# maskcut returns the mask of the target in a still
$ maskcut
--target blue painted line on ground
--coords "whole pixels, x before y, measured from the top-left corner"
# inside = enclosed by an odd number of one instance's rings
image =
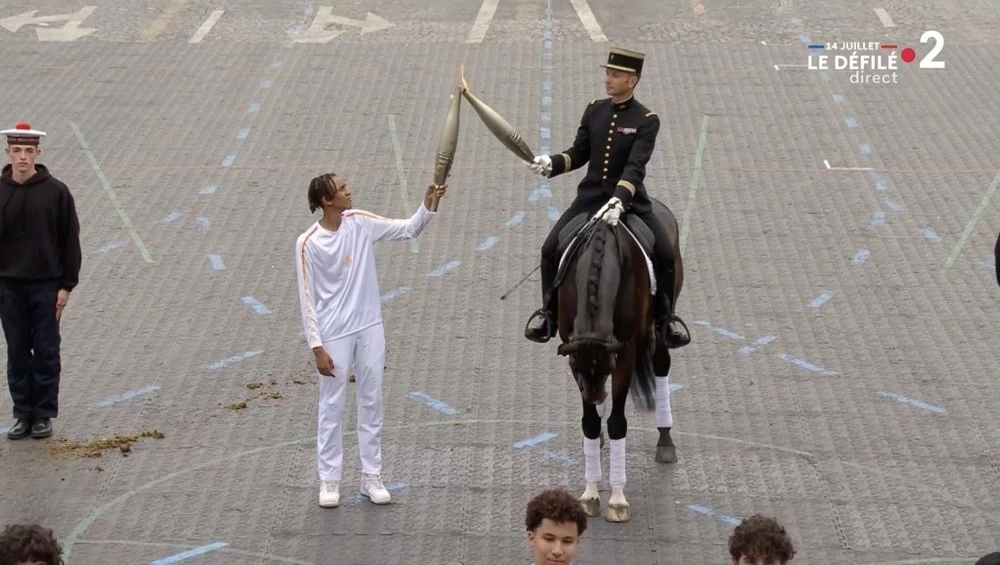
[[[259,315],[270,315],[271,311],[260,301],[254,297],[250,296],[243,296],[242,301]]]
[[[271,88],[272,84],[273,84],[271,80],[266,79],[261,81],[260,86],[261,89],[267,89]]]
[[[459,412],[453,407],[442,401],[432,397],[422,392],[414,391],[408,394],[408,398],[422,403],[434,410],[440,413],[448,415],[454,415]]]
[[[855,254],[851,261],[852,265],[859,266],[865,264],[868,259],[870,255],[870,251],[866,248],[862,248]]]
[[[894,212],[899,212],[904,210],[904,206],[898,202],[891,200],[886,201],[886,205]]]
[[[146,385],[146,386],[117,395],[109,397],[99,401],[94,404],[95,407],[105,407],[132,399],[137,397],[154,392],[160,388],[158,385]]]
[[[571,457],[566,454],[549,450],[545,450],[544,453],[549,459],[568,465],[573,466],[578,466],[582,463],[578,459]]]
[[[558,437],[558,434],[551,432],[544,432],[535,436],[518,441],[513,444],[514,449],[522,449],[526,447],[534,447]]]
[[[811,37],[807,35],[800,35],[800,42],[807,45],[811,43],[812,43]]]
[[[432,277],[440,277],[456,269],[461,265],[460,261],[455,260],[448,263],[430,272],[425,276]]]
[[[384,303],[395,299],[405,294],[411,290],[411,288],[406,286],[402,286],[386,293],[380,296],[380,302]]]
[[[833,295],[833,292],[825,291],[817,296],[809,303],[809,307],[818,308],[824,305]]]
[[[548,216],[551,221],[556,221],[560,218],[561,213],[555,205],[551,204],[547,208],[547,212]]]
[[[689,504],[687,508],[733,526],[737,526],[741,524],[742,520],[736,517],[726,515],[716,511],[713,509],[703,505],[695,504]]]
[[[777,356],[782,359],[800,367],[814,372],[828,376],[836,375],[836,373],[802,359],[796,358],[785,353],[778,353]]]
[[[793,18],[790,20],[793,25],[797,26],[801,26],[802,24],[802,20],[797,18]]]
[[[203,229],[208,229],[210,224],[208,218],[202,217],[200,216],[196,218],[196,225]]]
[[[846,125],[850,128],[854,128],[858,127],[858,122],[856,118],[850,116],[845,118]]]
[[[676,392],[686,387],[684,386],[686,385],[675,383],[670,383],[669,388],[670,392]]]
[[[552,81],[550,80],[543,80],[542,83],[542,89],[545,90],[551,90],[552,88]]]
[[[200,192],[201,195],[210,195],[215,193],[217,189],[217,185],[211,184],[202,188]]]
[[[0,435],[2,435],[6,434],[9,430],[11,428],[7,427],[4,427],[0,428]]]
[[[234,162],[236,158],[236,153],[231,153],[226,155],[222,163],[222,167],[230,167]]]
[[[126,242],[121,241],[119,242],[113,242],[106,244],[100,248],[96,250],[96,253],[106,253],[112,250],[124,247],[126,244]]]
[[[216,362],[208,365],[208,368],[213,369],[221,369],[263,353],[262,349],[255,351],[248,351]]]
[[[543,96],[542,99],[542,105],[547,106],[552,106],[552,97],[550,96]]]
[[[551,122],[551,114],[547,112],[544,112],[540,114],[540,118],[542,122],[546,123]]]
[[[773,342],[777,339],[777,336],[771,335],[766,335],[759,338],[750,344],[742,347],[738,351],[738,353],[745,354],[751,353],[756,350]]]
[[[282,62],[279,60],[275,60],[277,61],[272,62],[271,68],[274,69],[276,69],[282,66]]]
[[[911,398],[890,392],[882,391],[878,395],[888,398],[907,404],[932,412],[941,414],[945,414],[947,412],[944,408]]]
[[[939,241],[942,239],[930,228],[921,228],[920,231],[921,235],[926,239],[930,241]]]
[[[996,264],[995,260],[989,260],[983,262],[984,267],[991,270],[996,268]]]
[[[529,202],[535,202],[542,198],[552,199],[552,194],[550,186],[548,183],[543,183],[530,194],[528,198]]]
[[[550,139],[551,137],[551,133],[550,128],[545,127],[541,127],[540,130],[540,137],[543,139]]]
[[[487,250],[491,248],[496,244],[499,239],[495,236],[489,236],[481,243],[475,248],[479,251]]]
[[[259,111],[261,106],[260,103],[254,102],[248,106],[247,112],[252,114],[257,112]]]
[[[176,210],[170,212],[162,221],[165,223],[169,223],[177,220],[182,217],[182,213]]]
[[[508,227],[512,227],[520,224],[526,216],[526,212],[522,211],[517,211],[512,214],[511,218],[504,224]]]
[[[384,485],[386,489],[391,493],[395,493],[405,489],[408,485],[404,482],[400,481],[395,481]],[[345,502],[350,505],[355,505],[367,501],[367,497],[358,492],[348,496]]]
[[[744,337],[730,330],[712,325],[709,321],[700,320],[695,322],[695,324],[702,326],[714,332],[724,336],[732,339],[741,340],[745,339]]]
[[[835,102],[839,104],[843,102],[844,100],[844,96],[840,94],[836,94],[832,95]]]
[[[878,192],[883,192],[887,190],[888,184],[885,178],[880,174],[874,171],[873,175],[875,182],[875,187]]]
[[[870,155],[871,153],[871,148],[869,144],[859,144],[859,150],[862,154],[866,155]]]
[[[217,271],[224,270],[226,269],[224,262],[220,255],[216,254],[209,254],[208,258],[213,269]]]
[[[151,565],[168,565],[206,554],[211,552],[228,546],[230,544],[223,542],[216,542],[195,548],[163,558],[151,562]]]
[[[872,218],[872,225],[876,227],[881,226],[885,224],[886,215],[884,211],[879,210],[874,212]]]
[[[832,79],[831,78],[830,74],[826,71],[822,71],[821,73],[821,77],[823,81],[829,81]]]
[[[236,139],[243,140],[247,139],[248,135],[249,137],[250,128],[248,127],[244,128],[241,128],[237,133]]]

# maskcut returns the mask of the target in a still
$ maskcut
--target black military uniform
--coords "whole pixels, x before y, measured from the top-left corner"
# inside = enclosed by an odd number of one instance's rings
[[[15,129],[0,132],[7,136],[12,163],[4,166],[0,172],[0,317],[7,344],[7,377],[16,421],[8,432],[8,438],[17,440],[26,437],[44,438],[52,435],[52,418],[58,417],[58,400],[61,370],[58,296],[61,291],[71,292],[78,283],[82,257],[79,234],[79,223],[73,196],[65,184],[53,177],[44,165],[22,161],[45,134],[31,129],[29,124],[19,124]],[[28,178],[18,178],[18,169],[28,173]]]
[[[543,293],[543,308],[534,312],[524,333],[529,340],[544,343],[556,334],[557,323],[557,297],[552,288],[558,266],[557,248],[559,232],[573,218],[581,212],[594,214],[613,197],[617,197],[626,211],[643,219],[655,236],[654,262],[657,280],[657,295],[654,302],[657,321],[668,344],[674,347],[684,345],[690,339],[672,310],[674,251],[667,245],[668,237],[653,216],[651,203],[644,185],[646,166],[652,155],[660,125],[658,116],[631,96],[626,101],[616,102],[612,98],[594,100],[585,109],[573,145],[563,153],[551,156],[551,177],[575,170],[587,164],[587,172],[579,184],[576,198],[553,227],[543,245],[541,270]],[[620,49],[612,49],[606,67],[641,74],[644,57],[642,53]],[[537,317],[541,317],[541,324],[532,326],[531,322]]]

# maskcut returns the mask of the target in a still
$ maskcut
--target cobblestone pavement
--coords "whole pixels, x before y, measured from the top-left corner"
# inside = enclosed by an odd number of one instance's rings
[[[64,319],[62,406],[52,441],[0,442],[0,522],[39,521],[56,529],[73,564],[138,563],[526,563],[523,506],[545,485],[583,491],[579,398],[562,357],[521,337],[524,322],[540,300],[536,276],[502,302],[498,298],[536,265],[542,239],[571,198],[580,173],[540,183],[486,129],[469,106],[463,105],[460,146],[441,212],[415,243],[381,244],[378,261],[389,345],[386,379],[385,478],[396,504],[377,508],[359,499],[355,434],[346,434],[345,507],[318,508],[314,448],[317,383],[300,329],[292,253],[294,239],[311,221],[304,194],[309,177],[332,169],[353,182],[356,207],[407,217],[430,180],[437,137],[460,63],[475,93],[509,119],[540,153],[569,147],[585,103],[602,95],[600,67],[611,44],[648,53],[638,98],[660,114],[663,125],[647,186],[682,218],[686,282],[679,309],[693,332],[693,344],[675,352],[671,378],[679,463],[654,463],[654,415],[629,411],[628,489],[634,519],[626,525],[592,521],[579,563],[721,564],[734,520],[759,511],[778,516],[794,535],[801,564],[965,563],[1000,546],[1000,440],[996,284],[991,255],[998,228],[1000,97],[1000,7],[994,2],[759,0],[555,0],[278,2],[106,1],[38,0],[0,3],[2,123],[24,120],[48,132],[43,162],[74,190],[83,226],[84,273]],[[896,84],[852,84],[850,71],[810,69],[807,60],[852,53],[808,47],[846,41],[894,43],[915,49],[916,61],[898,64]],[[93,459],[65,444],[154,432]],[[928,29],[941,32],[945,69],[917,68],[936,41],[919,42]],[[10,417],[10,399],[2,394],[0,412]]]

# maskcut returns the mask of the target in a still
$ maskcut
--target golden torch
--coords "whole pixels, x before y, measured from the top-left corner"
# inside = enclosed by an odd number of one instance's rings
[[[461,93],[462,88],[460,85],[451,96],[450,106],[442,129],[436,153],[434,172],[434,183],[440,186],[445,185],[452,166],[457,147],[460,117]],[[435,195],[432,200],[432,209],[436,212],[438,208],[439,198]]]
[[[473,95],[470,91],[464,77],[464,65],[462,71],[462,93],[476,111],[485,125],[506,147],[523,160],[530,162],[534,160],[535,156],[518,132],[497,112]]]

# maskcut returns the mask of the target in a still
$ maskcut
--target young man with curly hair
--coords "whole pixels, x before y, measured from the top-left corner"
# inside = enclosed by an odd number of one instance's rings
[[[786,565],[794,558],[795,552],[791,538],[783,526],[778,523],[776,519],[758,514],[744,520],[736,527],[729,539],[729,549],[732,565]]]
[[[528,503],[525,520],[528,543],[531,548],[533,557],[532,565],[570,565],[578,549],[581,537],[587,526],[587,516],[577,500],[564,489],[548,489],[538,494]]]
[[[51,529],[45,528],[39,525],[9,525],[0,536],[0,565],[59,565],[63,563],[61,556],[63,551]]]

